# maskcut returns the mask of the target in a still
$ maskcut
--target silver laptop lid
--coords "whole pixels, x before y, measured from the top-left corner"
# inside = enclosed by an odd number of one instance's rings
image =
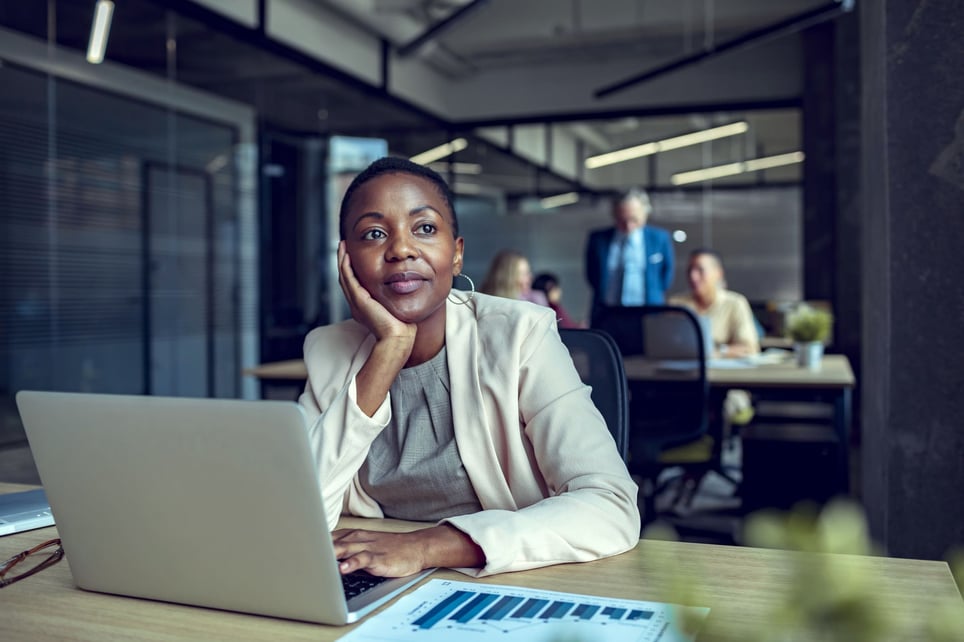
[[[348,612],[325,518],[318,477],[309,446],[303,412],[292,402],[196,399],[22,391],[16,399],[76,583],[90,590],[341,625],[357,618]]]

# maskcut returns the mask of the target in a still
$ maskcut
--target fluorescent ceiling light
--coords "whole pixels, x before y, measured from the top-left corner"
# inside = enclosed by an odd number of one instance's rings
[[[465,138],[456,138],[456,139],[425,151],[410,158],[412,162],[425,165],[435,161],[439,160],[464,149],[468,146]]]
[[[661,140],[647,143],[590,157],[585,160],[585,168],[592,169],[666,151],[694,145],[722,138],[741,134],[747,131],[749,127],[747,121],[741,121],[735,123],[707,129]]]
[[[436,171],[442,173],[446,173],[451,172],[459,174],[464,174],[477,175],[482,173],[482,165],[475,163],[451,162],[446,163],[432,163],[431,168]]]
[[[111,0],[99,0],[96,6],[90,36],[86,59],[89,63],[98,64],[103,61],[110,29],[114,4]]]
[[[540,199],[540,206],[547,209],[573,204],[579,201],[580,197],[577,192],[568,192]]]
[[[672,185],[679,185],[710,180],[723,177],[730,176],[803,162],[805,156],[802,151],[789,153],[732,163],[696,170],[678,173],[671,176]]]

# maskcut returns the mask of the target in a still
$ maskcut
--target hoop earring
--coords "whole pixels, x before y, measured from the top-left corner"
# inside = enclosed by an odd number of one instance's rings
[[[465,278],[469,282],[471,289],[466,299],[461,299],[457,296],[453,298],[452,292],[448,295],[447,299],[454,304],[461,305],[466,305],[474,298],[475,292],[475,285],[471,278],[465,274],[461,273],[456,276],[456,278],[460,276]]]

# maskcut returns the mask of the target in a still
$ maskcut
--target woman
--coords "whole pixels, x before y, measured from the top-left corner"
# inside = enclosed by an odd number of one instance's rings
[[[299,400],[308,414],[310,435],[328,513],[335,522],[339,513],[435,521],[436,525],[409,533],[388,533],[365,530],[334,531],[333,538],[342,573],[365,569],[374,575],[401,576],[434,566],[461,568],[464,572],[481,575],[605,557],[630,549],[639,539],[639,517],[635,501],[636,489],[601,418],[557,334],[553,312],[514,301],[480,294],[471,296],[450,287],[463,266],[463,246],[449,188],[435,172],[400,158],[379,159],[354,179],[341,204],[338,258],[340,282],[354,319],[311,331],[304,345],[309,384]]]
[[[542,273],[535,278],[532,283],[532,289],[543,293],[547,299],[549,307],[556,313],[557,320],[560,328],[584,328],[585,324],[579,323],[572,319],[568,312],[561,303],[562,295],[562,290],[557,275],[550,273]]]
[[[716,356],[729,357],[745,357],[759,352],[759,338],[751,308],[744,295],[726,289],[721,258],[715,251],[702,248],[693,251],[689,257],[688,276],[691,294],[671,296],[669,304],[687,307],[709,319]]]
[[[548,307],[549,303],[543,292],[532,289],[532,274],[529,262],[521,253],[511,250],[503,250],[493,260],[481,289],[483,293],[507,298],[524,300]]]

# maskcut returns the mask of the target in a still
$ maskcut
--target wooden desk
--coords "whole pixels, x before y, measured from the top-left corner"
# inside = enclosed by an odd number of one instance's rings
[[[307,376],[306,366],[301,358],[283,361],[266,363],[242,370],[242,375],[253,376],[259,379],[262,399],[297,400],[303,390]]]
[[[249,376],[254,376],[263,380],[293,381],[304,382],[307,378],[307,370],[303,359],[294,359],[283,361],[266,363],[250,368],[244,369],[242,373]]]
[[[699,583],[705,593],[704,605],[712,608],[702,640],[715,630],[738,631],[764,626],[782,591],[786,590],[794,562],[803,554],[784,551],[647,540],[628,553],[597,562],[562,565],[530,571],[504,574],[475,581],[630,599],[665,601],[664,591],[676,577]],[[0,591],[0,638],[12,640],[151,640],[192,639],[269,640],[277,639],[323,641],[338,639],[352,627],[334,627],[87,592],[74,587],[67,560]],[[918,630],[938,597],[961,599],[946,562],[850,556],[834,556],[834,563],[850,569],[875,572],[881,576],[876,586],[887,608],[909,619]],[[0,560],[58,535],[55,527],[0,538]],[[360,520],[346,517],[344,525],[380,525],[388,529],[407,529],[418,525],[390,520]],[[441,570],[429,577],[474,581],[453,571]],[[0,493],[28,488],[0,483]],[[904,641],[916,639],[903,635],[892,639]]]
[[[833,426],[840,444],[838,459],[838,483],[840,488],[849,490],[849,444],[852,419],[852,391],[855,384],[855,379],[848,357],[840,354],[824,355],[820,369],[814,370],[800,367],[791,359],[778,363],[770,363],[744,368],[708,368],[707,376],[714,398],[713,404],[721,404],[726,392],[731,389],[744,389],[767,398],[789,400],[803,400],[824,399],[834,405]],[[623,359],[628,380],[644,380],[653,378],[652,362],[633,357]]]

